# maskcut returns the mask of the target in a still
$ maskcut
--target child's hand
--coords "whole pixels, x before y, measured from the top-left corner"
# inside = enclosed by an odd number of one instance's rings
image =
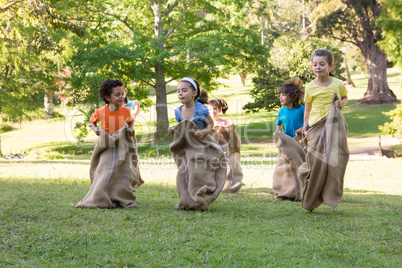
[[[196,130],[194,134],[197,138],[201,139],[206,135],[206,134],[207,133],[202,130],[197,130],[197,132]]]
[[[129,136],[133,137],[135,132],[134,133],[134,129],[132,128],[128,128],[128,130]]]
[[[339,110],[341,108],[341,104],[342,104],[341,100],[337,100],[335,101],[335,105]]]
[[[96,135],[99,136],[100,136],[100,129],[101,128],[97,127],[93,129]]]
[[[302,134],[303,132],[303,127],[300,128],[295,131],[296,134]]]
[[[168,133],[170,134],[174,134],[173,130],[174,126],[172,126],[168,128]]]

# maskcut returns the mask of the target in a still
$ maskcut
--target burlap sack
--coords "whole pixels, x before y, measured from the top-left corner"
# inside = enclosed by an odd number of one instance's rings
[[[87,195],[75,207],[102,208],[112,208],[120,206],[125,208],[137,206],[136,201],[136,197],[134,194],[135,186],[140,186],[143,182],[140,176],[138,162],[137,145],[135,137],[131,136],[127,128],[122,128],[111,136],[102,130],[99,137],[91,158],[90,171],[91,186]]]
[[[221,147],[226,157],[227,162],[228,166],[225,184],[222,191],[229,193],[235,193],[245,184],[242,182],[243,176],[240,159],[240,154],[241,140],[239,136],[235,125],[232,124],[228,126],[220,126],[216,128],[218,136],[218,140]]]
[[[227,171],[227,166],[223,151],[213,137],[209,133],[200,140],[194,136],[195,131],[199,129],[193,122],[186,120],[178,124],[174,128],[174,141],[169,147],[178,168],[177,179],[177,188],[180,200],[175,209],[181,209],[198,210],[202,211],[209,210],[211,204],[219,195],[224,185]]]
[[[302,185],[297,174],[298,169],[305,161],[305,152],[299,143],[300,137],[296,136],[294,139],[280,130],[273,133],[278,139],[277,145],[278,149],[278,154],[277,165],[273,175],[273,187],[272,187],[275,197],[279,199],[288,199],[297,201],[301,201]]]
[[[302,200],[302,208],[312,211],[323,203],[336,208],[341,200],[343,195],[344,176],[349,156],[349,152],[347,142],[347,125],[341,112],[335,105],[335,101],[339,99],[335,96],[332,102],[331,109],[328,117],[319,122],[307,131],[305,141],[307,147],[306,162],[301,165],[298,170],[298,175],[303,185]]]

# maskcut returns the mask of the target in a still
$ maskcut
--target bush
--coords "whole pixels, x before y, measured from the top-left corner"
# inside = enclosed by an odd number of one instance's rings
[[[392,122],[388,122],[381,126],[379,126],[379,128],[384,134],[388,135],[392,135],[392,137],[396,137],[398,140],[402,141],[402,104],[399,104],[395,109],[388,112],[383,112],[383,114],[389,116],[392,120]]]

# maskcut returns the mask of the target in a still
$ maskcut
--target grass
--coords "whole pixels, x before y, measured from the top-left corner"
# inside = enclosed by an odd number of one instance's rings
[[[175,165],[141,165],[141,172],[146,183],[137,190],[136,194],[141,207],[132,209],[78,209],[70,206],[84,197],[89,188],[88,164],[72,164],[52,163],[0,162],[0,185],[2,192],[0,199],[0,266],[7,267],[159,267],[163,266],[182,267],[251,267],[274,266],[334,267],[359,266],[401,267],[401,218],[402,191],[399,176],[402,172],[402,159],[385,159],[378,161],[353,161],[349,163],[345,178],[345,195],[337,210],[323,205],[312,213],[303,210],[298,202],[278,201],[271,194],[273,165],[253,165],[243,166],[246,186],[237,194],[223,194],[212,204],[210,212],[176,211],[173,207],[179,200],[175,186]]]

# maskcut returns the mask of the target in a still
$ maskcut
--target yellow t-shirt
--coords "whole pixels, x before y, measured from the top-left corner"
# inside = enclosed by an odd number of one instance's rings
[[[340,98],[346,96],[348,92],[342,80],[332,77],[332,81],[330,85],[326,87],[320,86],[313,81],[307,84],[305,92],[304,101],[308,103],[311,103],[312,107],[308,123],[310,127],[314,125],[323,118],[327,117],[330,111],[331,103],[335,91]]]

